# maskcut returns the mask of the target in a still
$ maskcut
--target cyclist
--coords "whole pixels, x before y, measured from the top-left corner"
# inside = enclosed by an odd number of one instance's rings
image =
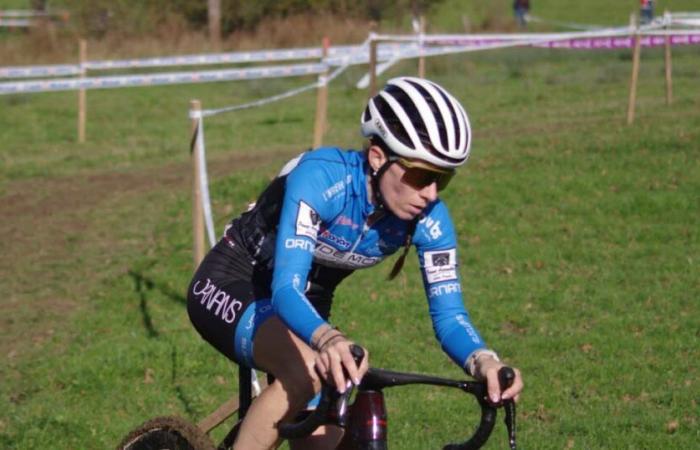
[[[513,386],[501,393],[496,373],[503,365],[493,351],[489,350],[471,322],[463,303],[457,265],[456,236],[446,205],[438,198],[438,192],[446,186],[458,167],[467,162],[471,141],[469,118],[460,103],[442,87],[425,79],[403,77],[390,80],[380,93],[370,99],[361,119],[361,129],[368,142],[363,152],[326,147],[307,152],[287,163],[250,210],[230,222],[222,239],[207,255],[194,276],[188,292],[188,310],[192,323],[204,339],[233,361],[271,373],[276,379],[251,405],[234,448],[247,450],[273,448],[278,444],[277,423],[298,414],[320,389],[319,376],[344,391],[347,381],[358,383],[368,367],[367,358],[356,368],[348,347],[354,342],[328,323],[334,288],[353,271],[378,264],[385,257],[401,250],[390,277],[398,274],[410,245],[416,246],[434,331],[445,352],[470,375],[487,381],[491,400],[517,398],[524,384],[518,371]],[[334,448],[341,432],[328,427],[295,448]],[[343,367],[351,379],[345,380]]]

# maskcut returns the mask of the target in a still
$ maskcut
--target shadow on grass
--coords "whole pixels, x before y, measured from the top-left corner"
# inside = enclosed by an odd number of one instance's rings
[[[177,381],[177,347],[173,346],[171,350],[171,381],[175,389],[176,394],[189,418],[190,417],[195,417],[196,414],[192,406],[190,401],[184,391],[182,387]]]
[[[182,305],[186,305],[186,299],[183,295],[179,294],[163,284],[159,284],[151,278],[146,276],[142,273],[130,269],[127,274],[134,280],[134,289],[139,297],[139,306],[143,319],[143,323],[149,338],[155,338],[159,337],[159,333],[153,323],[148,306],[148,291],[156,289],[171,300]]]

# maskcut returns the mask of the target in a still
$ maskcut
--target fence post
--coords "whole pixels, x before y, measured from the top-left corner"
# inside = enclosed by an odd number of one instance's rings
[[[671,46],[671,36],[666,34],[665,39],[665,70],[666,92],[666,104],[671,106],[672,100],[672,69]],[[664,16],[666,21],[670,15],[669,11],[665,9]],[[668,30],[667,25],[663,29]]]
[[[640,60],[640,52],[641,42],[638,24],[637,14],[633,12],[630,19],[630,28],[634,31],[632,36],[634,44],[633,55],[633,61],[629,97],[627,116],[627,124],[631,125],[634,121],[636,103],[637,85]]]
[[[202,150],[198,143],[199,121],[202,120],[201,115],[201,102],[198,100],[192,100],[190,104],[191,130],[191,156],[193,171],[192,198],[193,241],[193,262],[196,269],[204,257],[205,240],[204,237],[204,226],[203,207],[201,195],[200,162],[200,154]]]
[[[208,24],[209,38],[212,45],[217,49],[219,49],[221,44],[221,0],[208,0],[207,4]]]
[[[78,93],[78,143],[84,143],[86,138],[86,90],[82,87]],[[79,75],[81,80],[85,78],[86,72],[85,64],[87,60],[87,43],[85,39],[79,39]]]
[[[373,32],[370,34],[369,51],[370,49],[369,61],[369,73],[370,77],[369,90],[369,98],[373,97],[376,93],[376,75],[377,55],[377,51],[378,43]]]
[[[424,44],[424,38],[426,26],[425,16],[421,14],[419,21],[419,51],[418,76],[421,78],[425,78],[425,67]]]
[[[326,128],[327,104],[328,86],[328,67],[324,72],[319,75],[319,86],[317,92],[316,113],[315,120],[314,133],[313,148],[317,148],[321,146]],[[330,42],[328,37],[324,37],[322,43],[323,48],[322,57],[324,62],[328,55]]]

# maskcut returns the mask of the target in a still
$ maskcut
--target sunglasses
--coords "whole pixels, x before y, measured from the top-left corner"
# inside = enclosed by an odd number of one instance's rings
[[[454,175],[456,171],[447,169],[428,168],[425,163],[423,163],[403,158],[397,158],[396,162],[406,170],[401,180],[416,189],[423,189],[435,182],[438,192],[442,190],[447,186]]]

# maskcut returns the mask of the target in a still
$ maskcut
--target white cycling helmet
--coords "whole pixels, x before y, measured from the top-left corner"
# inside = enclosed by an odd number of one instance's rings
[[[433,82],[424,79],[411,77],[401,77],[389,80],[386,85],[377,95],[370,99],[361,119],[362,134],[366,137],[377,136],[396,154],[402,157],[421,160],[442,168],[453,169],[465,163],[469,156],[471,141],[471,131],[468,116],[459,102],[443,88]]]

